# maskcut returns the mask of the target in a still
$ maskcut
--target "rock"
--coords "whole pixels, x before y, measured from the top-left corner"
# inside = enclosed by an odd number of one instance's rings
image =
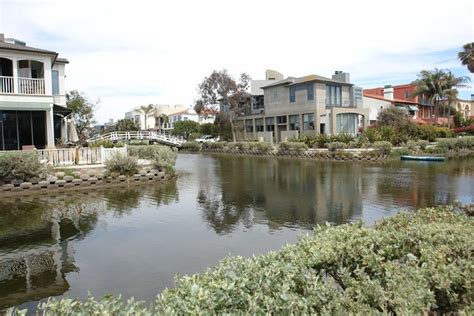
[[[147,175],[147,171],[143,170],[140,170],[139,173],[140,176],[146,176]]]
[[[86,173],[90,176],[88,177],[95,177],[96,173],[96,171],[94,170],[90,170]]]
[[[91,183],[87,181],[82,181],[81,186],[90,186]]]
[[[89,175],[85,174],[81,174],[80,179],[84,181],[87,181],[89,179]]]
[[[55,175],[56,177],[62,179],[65,175],[65,173],[63,172],[56,172]]]
[[[71,183],[66,183],[64,186],[64,188],[71,188],[75,186],[75,184]]]
[[[58,185],[54,184],[50,184],[46,187],[49,189],[57,189],[58,187]]]
[[[73,171],[72,174],[75,178],[80,178],[81,174],[81,172],[79,171]]]
[[[29,182],[30,182],[34,185],[38,184],[41,179],[38,177],[34,177],[30,179],[29,178]]]
[[[50,183],[47,181],[41,181],[37,184],[41,187],[39,188],[47,188]]]
[[[137,181],[141,179],[141,175],[137,174],[136,173],[133,177],[134,180]]]
[[[11,181],[11,184],[15,186],[19,186],[23,181],[18,179],[15,179]]]
[[[46,178],[46,182],[47,180],[50,184],[54,184],[58,179],[58,178],[54,176],[50,176]]]
[[[21,183],[19,187],[23,189],[30,189],[32,185],[32,183],[30,182],[25,182]]]
[[[94,177],[92,177],[88,179],[88,181],[90,184],[94,184],[97,183],[98,179]]]
[[[11,192],[16,192],[24,190],[23,189],[19,187],[13,187],[11,190]]]
[[[42,187],[38,184],[34,184],[30,189],[31,190],[40,190],[41,188]]]
[[[117,179],[121,182],[122,182],[126,181],[127,177],[124,175],[119,175]]]
[[[69,183],[70,181],[71,183],[74,179],[74,177],[73,176],[66,176],[62,179]]]
[[[5,191],[9,191],[13,189],[14,187],[14,185],[12,184],[5,184],[2,186],[2,190]]]
[[[80,185],[83,181],[84,180],[78,179],[73,179],[71,183],[75,186]]]
[[[59,186],[57,187],[63,187],[67,182],[68,181],[62,180],[57,180],[55,184]]]
[[[150,173],[154,175],[158,175],[158,170],[154,169],[153,169],[149,171],[151,172]]]
[[[104,178],[104,174],[99,172],[99,173],[96,174],[96,178],[99,180],[102,180]]]
[[[159,172],[158,175],[159,178],[164,179],[165,175],[165,173],[163,172]]]

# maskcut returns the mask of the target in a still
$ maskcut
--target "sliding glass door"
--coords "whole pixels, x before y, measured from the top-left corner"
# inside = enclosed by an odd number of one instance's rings
[[[0,150],[21,150],[22,146],[33,145],[38,149],[46,147],[46,134],[45,111],[4,111],[0,110]]]

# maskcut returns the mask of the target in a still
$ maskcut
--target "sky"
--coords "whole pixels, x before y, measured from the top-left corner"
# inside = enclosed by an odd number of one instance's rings
[[[100,101],[96,116],[99,122],[104,122],[110,118],[119,119],[132,108],[149,104],[182,104],[191,106],[198,97],[197,85],[214,70],[227,69],[236,79],[240,73],[246,72],[254,79],[264,79],[265,69],[274,69],[288,76],[302,76],[313,74],[329,77],[338,69],[351,73],[351,82],[366,88],[412,82],[421,69],[446,68],[460,76],[470,76],[474,85],[474,79],[456,57],[463,44],[474,40],[473,2],[461,0],[380,1],[248,0],[189,0],[157,1],[83,0],[0,0],[0,30],[5,36],[24,40],[30,46],[56,51],[71,62],[66,67],[66,89],[83,91],[90,99]],[[460,97],[469,99],[473,88],[460,90]]]

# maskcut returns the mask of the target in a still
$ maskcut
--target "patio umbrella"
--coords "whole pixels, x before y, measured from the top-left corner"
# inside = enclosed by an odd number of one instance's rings
[[[68,124],[69,124],[68,129],[68,140],[72,142],[76,142],[80,140],[79,139],[77,132],[76,127],[73,121],[69,121]]]

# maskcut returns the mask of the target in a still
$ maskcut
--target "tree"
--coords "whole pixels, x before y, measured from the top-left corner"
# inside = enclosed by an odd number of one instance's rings
[[[175,135],[179,135],[184,137],[187,140],[191,134],[200,132],[199,131],[200,127],[199,123],[189,120],[185,120],[187,121],[179,121],[174,123],[174,127],[173,132]]]
[[[474,73],[474,42],[470,42],[472,43],[468,43],[463,46],[463,51],[462,51],[458,53],[458,57],[462,63],[462,65],[465,65],[471,73]]]
[[[89,99],[83,92],[78,92],[77,90],[73,90],[66,93],[66,105],[72,112],[71,117],[75,125],[79,140],[80,143],[83,143],[89,138],[93,128],[92,125],[95,124],[94,113],[98,105],[99,101],[94,102]]]
[[[113,131],[137,131],[140,129],[137,123],[130,119],[121,119],[120,121],[119,119],[113,128]]]
[[[150,104],[146,106],[141,106],[140,108],[140,112],[142,112],[144,116],[144,122],[145,120],[144,128],[146,131],[147,127],[147,119],[150,115],[154,113],[154,106],[151,104]]]
[[[200,133],[204,135],[210,135],[214,137],[217,137],[219,134],[218,126],[216,124],[210,123],[206,123],[201,125],[200,126]]]
[[[458,92],[457,88],[468,87],[466,83],[470,81],[470,78],[464,76],[458,77],[454,76],[449,70],[444,70],[435,68],[434,70],[422,70],[418,75],[419,79],[415,80],[416,87],[413,96],[422,96],[428,99],[434,107],[435,121],[437,124],[437,116],[438,118],[440,103],[453,100],[457,98]]]
[[[228,107],[229,111],[227,114],[231,127],[233,140],[236,141],[235,128],[234,129],[236,117],[244,114],[250,106],[251,100],[251,96],[248,92],[249,84],[251,79],[250,76],[244,73],[239,77],[239,82],[237,82],[228,74],[226,70],[220,71],[213,71],[209,77],[205,77],[199,86],[200,98],[196,103],[195,108],[200,111],[208,105],[214,105],[219,103],[224,106]]]
[[[380,125],[389,125],[397,128],[401,128],[406,125],[410,120],[407,110],[398,108],[396,107],[390,107],[380,111],[377,118]]]

